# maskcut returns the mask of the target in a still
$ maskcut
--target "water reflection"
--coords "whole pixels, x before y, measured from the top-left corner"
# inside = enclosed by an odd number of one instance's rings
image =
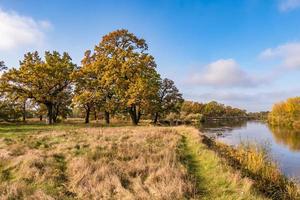
[[[200,124],[200,128],[231,128],[241,128],[246,126],[247,124],[247,120],[217,120],[215,121],[209,121]]]
[[[300,130],[297,130],[289,128],[276,126],[277,127],[271,126],[269,125],[268,127],[274,138],[277,144],[278,143],[286,146],[290,149],[288,150],[299,152],[300,150]]]
[[[213,137],[216,136],[224,136],[225,132],[228,133],[229,133],[234,130],[239,129],[245,128],[247,125],[247,120],[219,120],[215,121],[207,121],[204,123],[199,124],[199,129],[203,132],[209,136]]]
[[[300,130],[290,129],[282,127],[273,127],[264,122],[256,121],[216,121],[212,122],[208,122],[200,125],[200,130],[209,136],[214,137],[218,140],[227,144],[232,145],[237,145],[242,142],[246,142],[264,144],[270,144],[270,154],[274,160],[279,166],[283,173],[290,177],[295,177],[300,183]]]

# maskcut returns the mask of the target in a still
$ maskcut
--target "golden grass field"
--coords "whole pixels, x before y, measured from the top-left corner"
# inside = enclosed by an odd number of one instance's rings
[[[190,127],[157,127],[145,126],[137,127],[125,126],[123,127],[80,127],[76,128],[62,127],[57,127],[52,130],[47,129],[31,131],[23,133],[2,134],[0,138],[0,199],[30,199],[34,200],[67,199],[161,199],[220,199],[224,200],[231,199],[268,199],[254,187],[254,182],[250,179],[242,176],[240,172],[225,164],[222,158],[215,152],[202,143],[202,139],[197,129]]]
[[[27,135],[23,137],[5,138],[0,139],[0,165],[2,169],[0,187],[0,199],[108,199],[180,199],[193,196],[193,184],[189,181],[187,171],[177,159],[176,147],[180,138],[175,130],[163,128],[123,127],[125,128],[85,128],[67,131],[53,131]]]

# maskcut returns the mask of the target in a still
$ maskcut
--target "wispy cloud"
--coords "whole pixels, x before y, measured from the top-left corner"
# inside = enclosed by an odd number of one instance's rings
[[[233,59],[221,59],[208,64],[205,68],[199,72],[192,74],[189,78],[188,83],[195,84],[203,86],[222,87],[251,87],[255,86],[260,83],[260,80],[252,76],[242,69],[237,62]]]
[[[280,0],[279,3],[279,10],[283,12],[289,11],[297,8],[300,8],[300,0]]]
[[[278,61],[282,63],[280,64],[284,67],[292,69],[300,69],[300,43],[286,43],[288,44],[281,45],[277,47],[264,50],[260,55],[261,58],[266,59],[273,59],[280,60]]]
[[[51,27],[51,23],[47,21],[36,20],[32,18],[27,16],[23,16],[15,12],[11,11],[8,12],[0,9],[0,49],[5,51],[10,50],[24,46],[33,45],[35,46],[43,44],[45,37],[45,31]]]

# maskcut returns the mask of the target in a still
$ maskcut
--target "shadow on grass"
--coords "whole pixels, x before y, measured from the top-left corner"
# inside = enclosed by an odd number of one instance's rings
[[[190,176],[191,181],[196,185],[193,196],[201,197],[207,194],[207,190],[206,190],[204,182],[204,178],[201,175],[201,169],[199,161],[197,159],[197,155],[196,153],[188,144],[186,136],[183,135],[179,144],[178,149],[179,154],[179,158],[181,162],[186,168],[187,169]]]
[[[87,125],[79,123],[61,123],[50,125],[48,125],[43,123],[35,122],[29,122],[27,123],[1,123],[0,126],[0,137],[5,136],[13,137],[16,136],[20,136],[28,134],[33,134],[38,133],[42,131],[47,131],[64,130],[68,130],[77,128],[81,128],[87,127]]]
[[[8,122],[4,122],[0,123],[0,137],[11,137],[20,136],[28,134],[34,134],[38,133],[42,131],[63,131],[76,129],[81,128],[92,128],[103,127],[101,128],[110,127],[118,127],[131,126],[131,122],[129,121],[121,121],[113,122],[109,124],[106,124],[100,121],[92,121],[88,124],[85,124],[83,120],[67,120],[60,123],[58,123],[50,125],[45,124],[45,122],[35,121],[29,121],[24,123],[20,122],[14,122],[16,123]],[[145,122],[141,122],[140,126],[141,125],[145,125]]]

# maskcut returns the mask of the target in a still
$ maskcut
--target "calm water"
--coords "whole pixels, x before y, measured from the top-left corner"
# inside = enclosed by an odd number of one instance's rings
[[[215,137],[219,140],[230,145],[236,145],[242,142],[254,142],[266,145],[270,151],[270,153],[273,158],[279,165],[284,174],[290,177],[294,177],[296,179],[300,182],[300,130],[292,130],[284,128],[276,128],[269,126],[265,123],[256,121],[243,121],[241,122],[230,123],[228,122],[222,122],[206,123],[200,126],[201,131],[210,136]]]

